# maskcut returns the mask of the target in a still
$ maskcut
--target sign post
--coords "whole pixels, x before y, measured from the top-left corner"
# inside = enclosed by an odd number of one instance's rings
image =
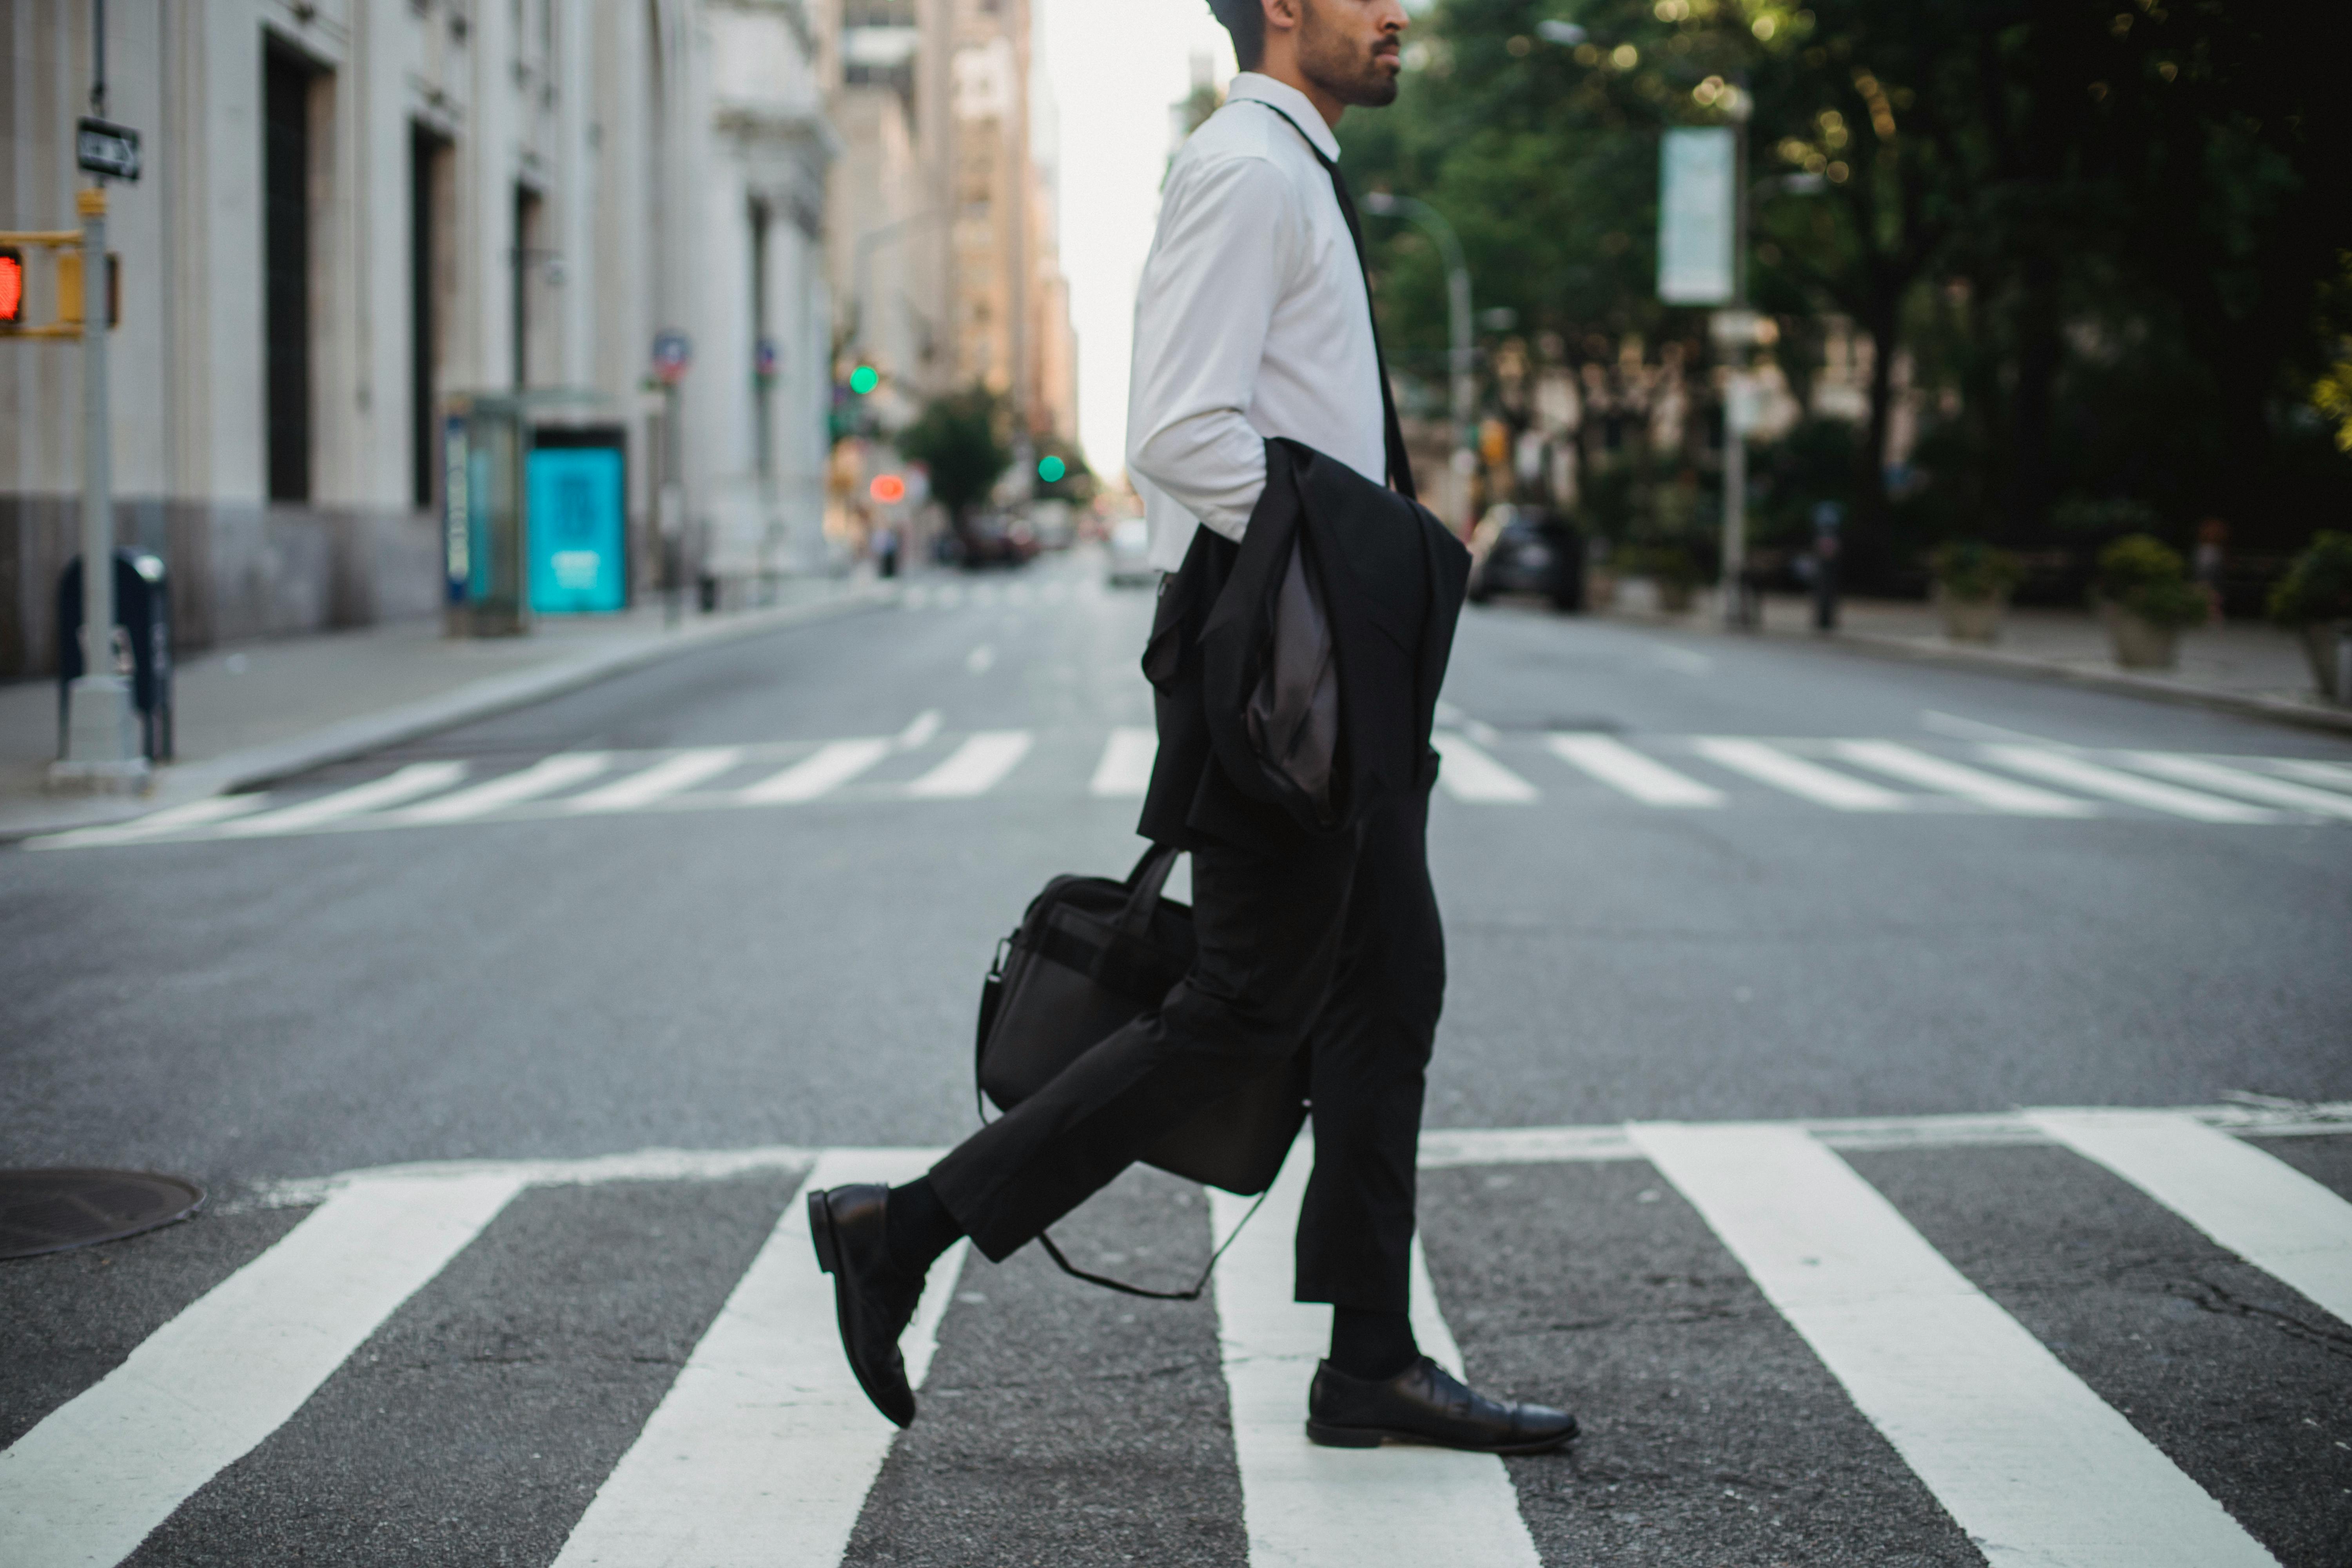
[[[663,392],[664,412],[661,471],[657,477],[656,510],[666,621],[674,626],[682,616],[681,598],[685,571],[685,502],[681,475],[679,402],[681,384],[692,363],[692,344],[685,332],[670,329],[658,334],[653,348],[653,373]]]

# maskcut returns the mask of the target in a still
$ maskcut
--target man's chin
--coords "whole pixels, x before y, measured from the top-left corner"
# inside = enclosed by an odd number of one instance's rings
[[[1351,107],[1388,107],[1399,97],[1399,73],[1383,69],[1377,62],[1367,75],[1347,84],[1345,89],[1334,93],[1344,103]]]

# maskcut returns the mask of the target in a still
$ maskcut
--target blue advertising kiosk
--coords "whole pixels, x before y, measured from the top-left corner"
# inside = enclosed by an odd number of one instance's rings
[[[631,583],[625,428],[616,424],[583,422],[579,416],[604,401],[592,395],[554,393],[458,395],[450,400],[445,418],[442,512],[447,628],[452,637],[496,637],[525,634],[537,615],[615,614],[629,605]]]
[[[630,577],[626,518],[625,433],[616,425],[538,427],[526,465],[529,604],[533,615],[615,614],[627,606]]]

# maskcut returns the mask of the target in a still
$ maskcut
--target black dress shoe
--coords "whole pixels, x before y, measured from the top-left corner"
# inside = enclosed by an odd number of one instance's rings
[[[902,1429],[911,1424],[918,1411],[898,1343],[919,1300],[923,1280],[910,1278],[889,1258],[886,1240],[887,1186],[878,1184],[849,1185],[810,1193],[808,1199],[812,1235],[820,1268],[835,1277],[838,1323],[846,1357],[862,1389],[883,1415]]]
[[[1389,1442],[1428,1445],[1466,1451],[1507,1455],[1538,1454],[1561,1447],[1578,1435],[1578,1423],[1568,1412],[1537,1405],[1497,1401],[1474,1392],[1424,1355],[1405,1371],[1384,1382],[1361,1381],[1322,1363],[1311,1385],[1307,1436],[1318,1446],[1371,1447]]]

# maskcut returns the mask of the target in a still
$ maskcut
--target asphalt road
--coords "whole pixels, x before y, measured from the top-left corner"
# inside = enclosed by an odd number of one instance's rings
[[[1146,593],[1105,591],[1083,558],[1000,579],[919,578],[902,605],[716,647],[278,787],[215,820],[0,852],[0,1166],[100,1164],[184,1172],[215,1194],[196,1220],[117,1246],[0,1266],[0,1558],[11,1553],[10,1486],[52,1474],[77,1415],[122,1394],[126,1358],[259,1353],[165,1327],[242,1268],[287,1259],[335,1173],[415,1162],[553,1162],[658,1149],[769,1152],[591,1180],[543,1165],[380,1305],[279,1415],[150,1509],[137,1563],[544,1563],[628,1496],[637,1438],[762,1273],[754,1265],[815,1150],[945,1145],[971,1127],[971,1015],[989,954],[1045,877],[1131,861]],[[1468,615],[1447,690],[1446,770],[1431,831],[1452,975],[1425,1122],[1444,1131],[1893,1118],[1878,1133],[1833,1135],[1842,1171],[2049,1363],[2034,1423],[2121,1415],[2093,1458],[2169,1478],[2140,1500],[2147,1520],[2210,1496],[2253,1549],[2294,1568],[2352,1563],[2352,1326],[2126,1176],[2020,1124],[1937,1121],[2028,1106],[2208,1107],[2234,1095],[2352,1101],[2352,744],[2233,718],[2054,686],[1501,606]],[[1423,1178],[1432,1298],[1477,1383],[1576,1405],[1588,1432],[1570,1456],[1509,1463],[1507,1500],[1544,1563],[1969,1563],[2004,1548],[1902,1404],[1792,1298],[1696,1178],[1619,1142],[1531,1156],[1475,1137]],[[836,1546],[791,1562],[1230,1563],[1282,1561],[1233,1409],[1236,1300],[1165,1306],[1084,1290],[1030,1257],[966,1265],[940,1326],[922,1422],[860,1472]],[[1212,1226],[1197,1188],[1139,1171],[1066,1224],[1072,1250],[1171,1283],[1206,1258]],[[2352,1135],[2230,1140],[2339,1199],[2352,1199]],[[594,1561],[748,1562],[712,1523],[692,1552]],[[1920,1341],[1923,1359],[1994,1353]]]

